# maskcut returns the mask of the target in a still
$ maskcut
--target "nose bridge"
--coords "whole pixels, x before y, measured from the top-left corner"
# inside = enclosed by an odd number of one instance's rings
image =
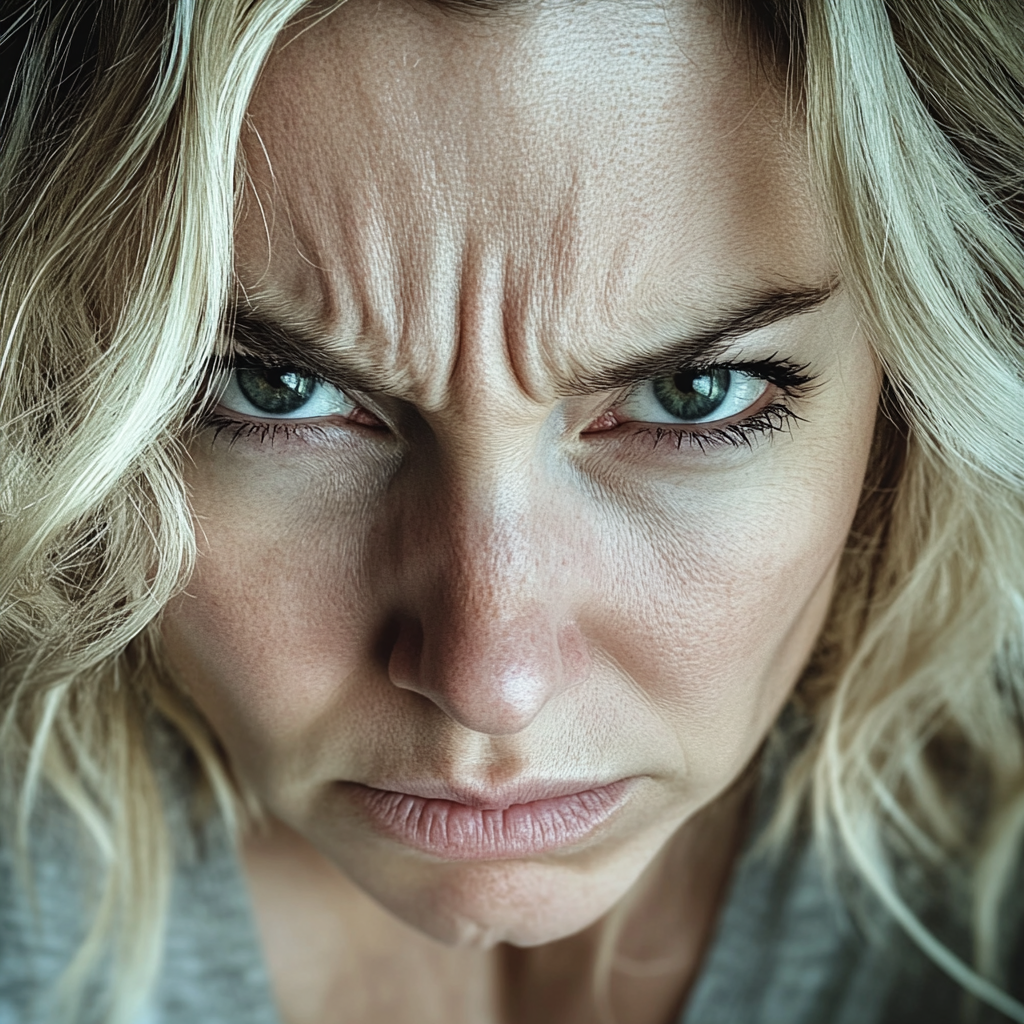
[[[475,605],[490,612],[487,618],[508,618],[524,600],[528,602],[546,561],[547,539],[539,528],[540,501],[528,469],[503,466],[475,475],[472,481],[460,481],[450,488],[441,554],[444,567],[442,574],[451,595],[469,608]]]
[[[417,580],[413,607],[409,608],[391,655],[389,670],[394,684],[421,693],[467,728],[495,735],[514,733],[526,727],[564,686],[579,679],[587,661],[575,619],[571,564],[559,539],[563,514],[527,466],[509,463],[468,474],[451,468],[437,479],[431,500],[411,512],[417,526],[404,539],[406,567]]]

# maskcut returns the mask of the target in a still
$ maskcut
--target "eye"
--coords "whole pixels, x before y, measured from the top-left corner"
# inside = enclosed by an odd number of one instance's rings
[[[281,419],[316,419],[334,416],[348,417],[359,407],[341,390],[297,369],[254,365],[235,366],[226,371],[219,400],[220,406],[239,415]]]
[[[769,381],[743,371],[724,367],[682,369],[672,375],[657,377],[645,382],[617,407],[616,413],[626,419],[651,423],[701,423],[727,419],[743,412],[755,403],[767,390]]]

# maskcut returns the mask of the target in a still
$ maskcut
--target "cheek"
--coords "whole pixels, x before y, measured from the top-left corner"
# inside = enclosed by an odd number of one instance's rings
[[[302,474],[266,467],[258,455],[251,460],[210,459],[194,468],[188,483],[193,497],[199,552],[196,569],[186,589],[165,611],[162,630],[164,650],[175,676],[205,714],[237,761],[251,765],[256,775],[309,727],[309,722],[332,719],[346,693],[342,684],[353,667],[371,654],[371,612],[365,591],[365,542],[368,518],[364,502],[346,501],[344,494],[368,494],[366,484],[343,488],[329,498],[306,485]]]
[[[804,474],[802,486],[787,485],[785,500],[764,498],[768,488],[708,504],[676,498],[671,515],[649,516],[664,525],[655,533],[634,534],[630,545],[619,544],[615,568],[606,576],[606,601],[589,631],[602,639],[602,650],[609,661],[627,674],[686,754],[688,779],[698,785],[716,786],[750,757],[781,708],[808,657],[827,615],[836,573],[859,495],[860,470],[855,465],[848,477]]]

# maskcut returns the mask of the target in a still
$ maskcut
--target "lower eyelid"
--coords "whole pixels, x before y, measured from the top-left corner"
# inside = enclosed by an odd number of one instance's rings
[[[286,442],[308,440],[319,438],[327,439],[336,431],[346,432],[351,435],[354,430],[380,431],[388,428],[369,413],[374,422],[366,423],[357,419],[341,417],[295,418],[266,418],[249,416],[226,407],[215,406],[202,421],[202,430],[215,430],[214,441],[224,434],[232,441],[249,440],[259,443],[281,439]]]
[[[771,440],[775,434],[786,431],[796,422],[803,422],[803,418],[796,414],[786,403],[776,402],[763,407],[752,415],[705,425],[700,429],[694,429],[695,425],[677,424],[646,424],[638,426],[633,433],[637,438],[644,437],[651,439],[655,448],[665,439],[674,439],[677,450],[683,447],[683,442],[688,441],[687,448],[698,448],[703,455],[709,449],[725,446],[732,447],[750,447],[762,440]]]
[[[605,429],[586,432],[580,436],[598,443],[616,440],[620,443],[641,443],[648,452],[665,446],[666,453],[686,452],[699,448],[698,455],[707,454],[711,449],[721,447],[752,447],[762,441],[770,441],[776,433],[789,430],[794,423],[804,422],[792,407],[793,394],[788,390],[770,383],[764,394],[749,408],[733,416],[716,421],[694,422],[647,422],[636,420],[626,420]]]
[[[301,438],[309,429],[317,429],[316,424],[305,424],[300,421],[247,419],[229,410],[224,410],[231,415],[224,415],[215,408],[203,423],[203,431],[212,431],[212,443],[216,444],[226,441],[230,447],[236,443],[250,443],[263,444],[268,441],[272,444],[280,439],[285,442]]]
[[[655,436],[655,446],[666,437],[676,438],[679,449],[688,438],[692,447],[716,444],[728,435],[734,445],[744,437],[754,440],[763,435],[778,432],[792,419],[801,420],[789,407],[789,401],[803,393],[807,384],[813,384],[813,379],[788,386],[778,384],[757,375],[757,379],[765,385],[762,393],[750,405],[734,415],[717,420],[683,421],[658,421],[624,420],[601,431],[585,431],[584,435],[597,436],[622,435],[629,427],[636,436]],[[218,403],[204,421],[204,427],[215,426],[218,434],[226,432],[235,438],[254,437],[262,441],[280,436],[297,439],[310,432],[324,433],[333,427],[356,426],[372,430],[389,430],[388,425],[344,392],[340,391],[349,407],[349,412],[309,417],[261,416],[244,413]]]

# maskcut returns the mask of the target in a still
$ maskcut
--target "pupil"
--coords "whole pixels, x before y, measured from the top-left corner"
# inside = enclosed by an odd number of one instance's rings
[[[653,385],[655,396],[668,413],[679,419],[700,420],[712,414],[723,402],[729,392],[730,372],[727,368],[693,371],[682,371],[670,377],[657,378]]]
[[[236,370],[238,386],[247,399],[257,408],[264,412],[278,414],[296,411],[308,401],[316,386],[315,378],[301,375],[293,370],[265,367],[240,367]]]

